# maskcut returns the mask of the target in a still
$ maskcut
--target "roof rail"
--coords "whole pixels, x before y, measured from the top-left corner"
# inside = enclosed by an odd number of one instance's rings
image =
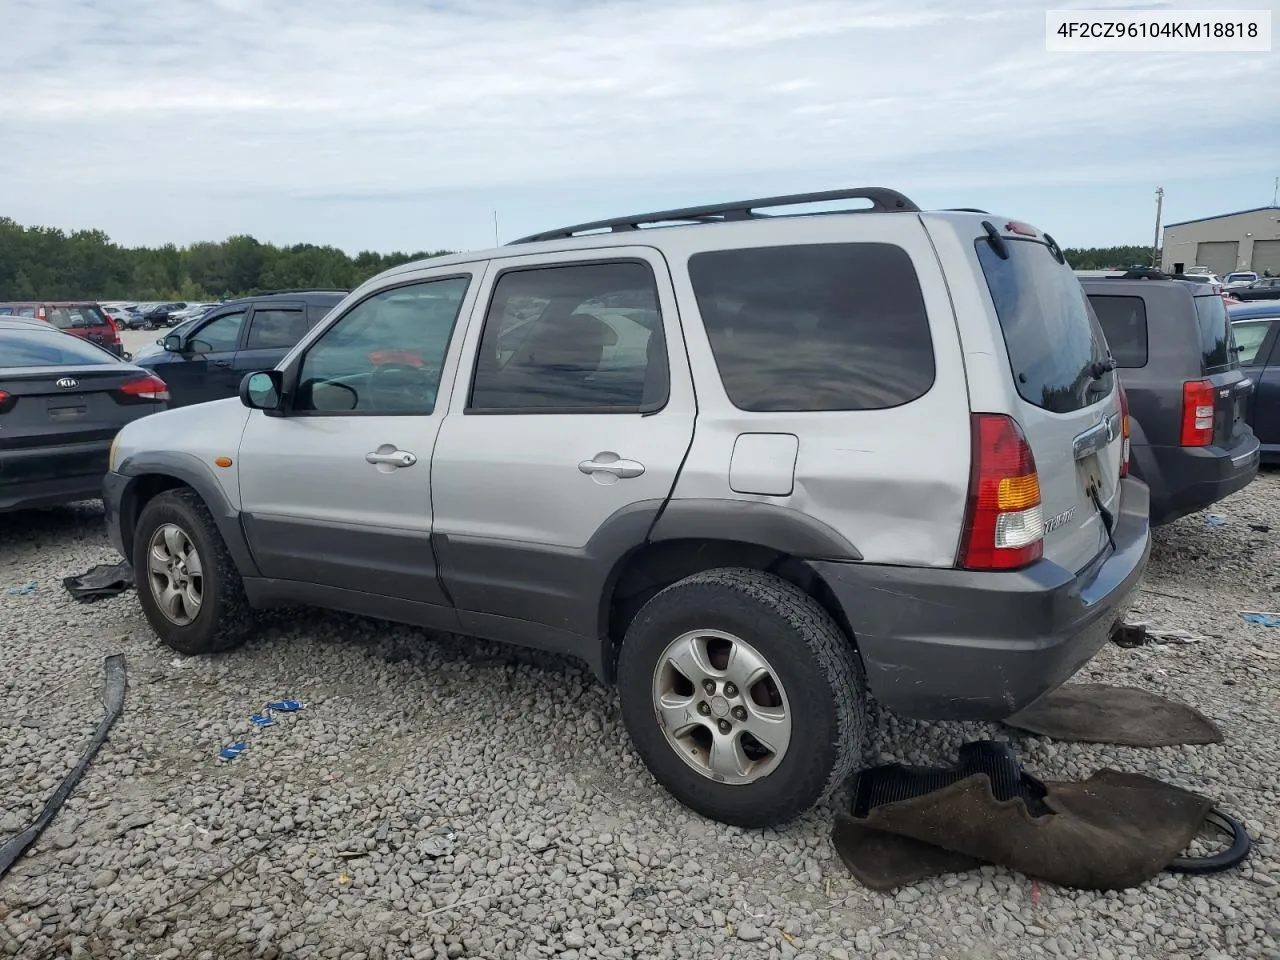
[[[966,212],[986,215],[990,215],[989,211],[977,208],[963,207],[959,208],[949,208],[944,212]]]
[[[803,194],[786,195],[654,212],[563,227],[513,240],[509,245],[570,238],[581,233],[606,230],[617,233],[639,230],[642,226],[685,221],[689,223],[711,223],[754,219],[761,216],[754,211],[764,208],[787,206],[851,199],[865,199],[873,201],[870,210],[856,209],[834,212],[918,212],[919,208],[903,194],[889,188],[865,187]]]
[[[321,293],[330,293],[347,294],[351,290],[345,289],[311,288],[305,288],[285,289],[261,291],[257,293],[241,295],[240,297],[230,298],[235,300],[277,295],[292,294]]]

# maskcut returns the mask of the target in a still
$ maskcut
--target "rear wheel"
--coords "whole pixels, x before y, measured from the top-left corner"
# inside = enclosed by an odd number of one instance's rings
[[[133,565],[140,604],[154,632],[170,647],[184,654],[206,654],[230,649],[242,643],[252,627],[252,613],[245,596],[242,580],[205,504],[192,489],[176,489],[159,494],[144,507],[134,532]]]
[[[787,822],[819,801],[851,773],[861,757],[866,725],[865,680],[861,662],[850,641],[821,606],[796,586],[775,576],[754,569],[717,569],[693,575],[661,591],[643,607],[627,631],[619,659],[619,689],[624,720],[635,746],[656,778],[681,802],[707,817],[748,828]]]

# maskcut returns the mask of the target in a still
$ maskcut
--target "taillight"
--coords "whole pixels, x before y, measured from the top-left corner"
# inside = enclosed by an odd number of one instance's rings
[[[127,382],[118,388],[119,393],[130,399],[152,401],[169,400],[169,394],[166,383],[158,377],[153,375],[149,375],[142,378]]]
[[[1181,445],[1185,447],[1207,446],[1212,442],[1214,421],[1214,387],[1210,381],[1185,381],[1183,391]]]
[[[1039,482],[1033,453],[1022,431],[1013,419],[1005,415],[973,414],[971,418],[972,454],[968,503],[960,554],[960,566],[972,570],[1010,570],[1026,566],[1042,557],[1044,530]]]
[[[0,413],[7,413],[16,403],[16,399],[10,394],[0,389]]]
[[[1121,384],[1118,389],[1121,409],[1121,422],[1122,452],[1120,468],[1120,477],[1127,477],[1129,473],[1129,468],[1131,441],[1131,427],[1129,409],[1126,392]]]
[[[46,311],[44,306],[39,306],[37,309],[36,318],[41,321],[47,321],[47,316]]]

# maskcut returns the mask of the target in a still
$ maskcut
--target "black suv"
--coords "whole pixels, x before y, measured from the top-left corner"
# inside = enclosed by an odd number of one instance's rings
[[[1259,442],[1244,419],[1253,382],[1241,371],[1223,299],[1208,285],[1175,280],[1112,278],[1081,278],[1081,282],[1104,331],[1128,398],[1131,428],[1131,472],[1150,486],[1152,524],[1165,524],[1213,504],[1249,484],[1259,466]]]
[[[139,358],[136,363],[153,371],[169,386],[170,408],[237,396],[244,374],[274,367],[319,320],[347,295],[345,291],[301,291],[244,298],[221,303],[204,316],[163,337],[163,351]]]

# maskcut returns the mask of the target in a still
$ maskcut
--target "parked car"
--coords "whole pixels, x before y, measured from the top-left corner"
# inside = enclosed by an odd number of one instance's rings
[[[188,306],[186,302],[176,301],[178,302],[162,302],[153,304],[143,311],[143,317],[146,325],[150,328],[165,326],[169,327],[173,326],[179,321],[173,316]]]
[[[1254,382],[1245,417],[1260,441],[1263,462],[1280,462],[1280,350],[1276,346],[1280,324],[1280,301],[1263,301],[1230,308],[1229,313],[1237,350],[1237,358],[1243,370]]]
[[[114,304],[102,303],[100,305],[105,313],[111,318],[118,328],[131,329],[140,329],[145,325],[145,321],[136,304]]]
[[[171,319],[180,323],[187,320],[199,318],[219,304],[215,303],[193,303],[182,309],[171,314]]]
[[[107,469],[110,444],[121,425],[165,408],[165,385],[153,375],[122,360],[87,340],[66,335],[40,321],[0,316],[0,512],[101,497],[102,478]]]
[[[1234,288],[1231,293],[1239,300],[1245,302],[1263,300],[1280,300],[1280,278],[1264,277],[1246,286]]]
[[[1166,524],[1210,505],[1246,486],[1257,474],[1260,444],[1244,418],[1252,383],[1235,359],[1225,304],[1204,284],[1154,280],[1086,279],[1081,281],[1104,331],[1128,399],[1131,421],[1131,471],[1150,487],[1152,525]]]
[[[1251,271],[1237,271],[1227,274],[1223,279],[1224,287],[1230,290],[1239,287],[1246,286],[1260,279],[1259,273]]]
[[[182,323],[159,341],[162,349],[137,356],[136,363],[157,373],[169,386],[171,406],[177,407],[236,396],[242,377],[249,372],[273,366],[346,294],[334,292],[301,292],[289,294],[246,298],[223,303],[199,317]]]
[[[1056,242],[1032,226],[970,211],[924,213],[897,191],[874,188],[715,205],[562,228],[499,249],[414,262],[382,273],[349,296],[272,370],[247,375],[238,398],[173,411],[131,425],[121,434],[104,487],[111,539],[139,572],[138,598],[154,632],[188,655],[231,648],[246,637],[254,608],[297,601],[573,654],[619,689],[623,717],[641,758],[679,800],[706,816],[750,827],[787,821],[842,782],[863,756],[868,686],[882,705],[912,717],[1004,718],[1065,681],[1105,642],[1146,566],[1150,543],[1146,485],[1126,476],[1124,409],[1103,336]],[[871,201],[868,213],[752,216],[758,211],[855,198]]]
[[[81,301],[16,301],[0,304],[0,316],[25,317],[45,322],[73,336],[82,338],[98,345],[120,357],[124,351],[116,328],[97,303]]]

